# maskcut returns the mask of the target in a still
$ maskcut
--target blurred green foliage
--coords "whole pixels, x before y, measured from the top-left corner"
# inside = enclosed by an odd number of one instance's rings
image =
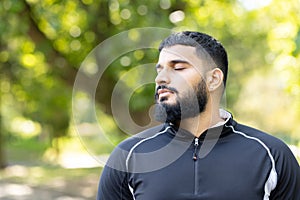
[[[300,140],[300,129],[298,125],[300,118],[300,3],[296,0],[281,1],[277,0],[261,1],[237,0],[215,1],[193,0],[155,0],[151,2],[144,0],[1,0],[0,5],[0,62],[1,110],[0,153],[5,147],[2,142],[10,143],[15,138],[21,138],[36,132],[33,137],[42,142],[48,141],[50,146],[60,149],[53,141],[70,133],[72,89],[78,68],[89,52],[101,42],[110,37],[123,31],[138,27],[163,27],[176,31],[189,29],[205,32],[218,38],[225,46],[229,55],[230,68],[229,78],[224,105],[241,121],[254,125],[290,141],[295,144]],[[114,61],[103,76],[96,96],[98,112],[105,114],[108,126],[103,129],[118,132],[111,117],[111,94],[115,85],[123,73],[141,64],[156,62],[158,52],[151,50],[138,50],[129,53]],[[146,123],[149,117],[147,113],[153,98],[153,87],[149,85],[136,91],[130,102],[131,114],[138,123]],[[124,138],[120,131],[116,135],[114,140],[119,141]],[[0,164],[6,161],[1,153]]]

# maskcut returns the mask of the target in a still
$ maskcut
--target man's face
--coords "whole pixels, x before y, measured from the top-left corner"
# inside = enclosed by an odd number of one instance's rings
[[[207,95],[206,84],[201,74],[204,74],[203,62],[196,54],[196,48],[182,45],[176,45],[162,49],[156,68],[157,68],[156,87],[156,93],[155,97],[157,105],[156,106],[156,119],[159,121],[176,122],[186,118],[195,117],[205,110],[205,107],[207,103]]]

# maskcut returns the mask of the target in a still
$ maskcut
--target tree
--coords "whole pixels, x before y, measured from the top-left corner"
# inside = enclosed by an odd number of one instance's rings
[[[286,74],[291,78],[282,81],[287,95],[295,99],[299,99],[299,61],[300,31],[299,2],[295,0],[284,2],[274,0],[268,4],[260,7],[251,8],[244,3],[248,1],[219,1],[187,0],[178,1],[172,0],[139,1],[133,0],[49,0],[45,1],[35,0],[3,0],[0,4],[0,57],[2,106],[1,113],[3,124],[0,143],[10,134],[10,120],[17,116],[23,116],[42,125],[42,134],[47,134],[52,145],[52,138],[58,138],[66,135],[71,119],[71,110],[72,89],[77,72],[82,62],[93,48],[106,39],[125,30],[140,27],[161,27],[176,30],[189,29],[202,31],[210,34],[221,40],[229,53],[230,65],[229,82],[226,95],[226,104],[239,116],[247,120],[252,118],[253,113],[259,114],[257,107],[251,102],[254,106],[254,110],[245,115],[240,108],[239,104],[244,85],[249,85],[256,72],[260,77],[266,74],[275,73],[280,65],[285,72],[280,75],[283,80]],[[140,64],[156,62],[158,52],[153,50],[141,50],[128,53],[120,58],[116,59],[104,73],[96,93],[97,107],[112,117],[111,104],[111,95],[115,85],[123,74]],[[132,118],[138,123],[145,124],[149,120],[148,109],[152,104],[153,86],[145,86],[133,95],[130,105]],[[291,111],[294,122],[299,121],[300,117],[293,109],[299,110],[299,101],[293,101]],[[294,127],[294,138],[298,130],[295,126],[286,127],[280,124],[280,131],[288,133]],[[261,115],[260,121],[264,121],[269,116]],[[274,129],[279,129],[279,124],[275,122]],[[128,67],[124,59],[130,60]]]

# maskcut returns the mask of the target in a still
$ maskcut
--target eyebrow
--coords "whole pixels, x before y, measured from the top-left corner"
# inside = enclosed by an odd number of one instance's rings
[[[172,60],[168,62],[172,65],[174,65],[180,63],[192,65],[187,61],[185,60],[175,59],[177,60]],[[162,66],[160,64],[156,64],[156,69],[160,68]]]

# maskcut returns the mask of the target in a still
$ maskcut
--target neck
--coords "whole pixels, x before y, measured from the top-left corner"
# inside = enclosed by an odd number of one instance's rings
[[[220,117],[219,108],[211,109],[213,108],[208,108],[203,112],[198,115],[198,116],[191,118],[183,119],[180,123],[180,128],[182,128],[190,132],[196,137],[198,137],[206,130],[219,122],[223,121],[225,120]]]

